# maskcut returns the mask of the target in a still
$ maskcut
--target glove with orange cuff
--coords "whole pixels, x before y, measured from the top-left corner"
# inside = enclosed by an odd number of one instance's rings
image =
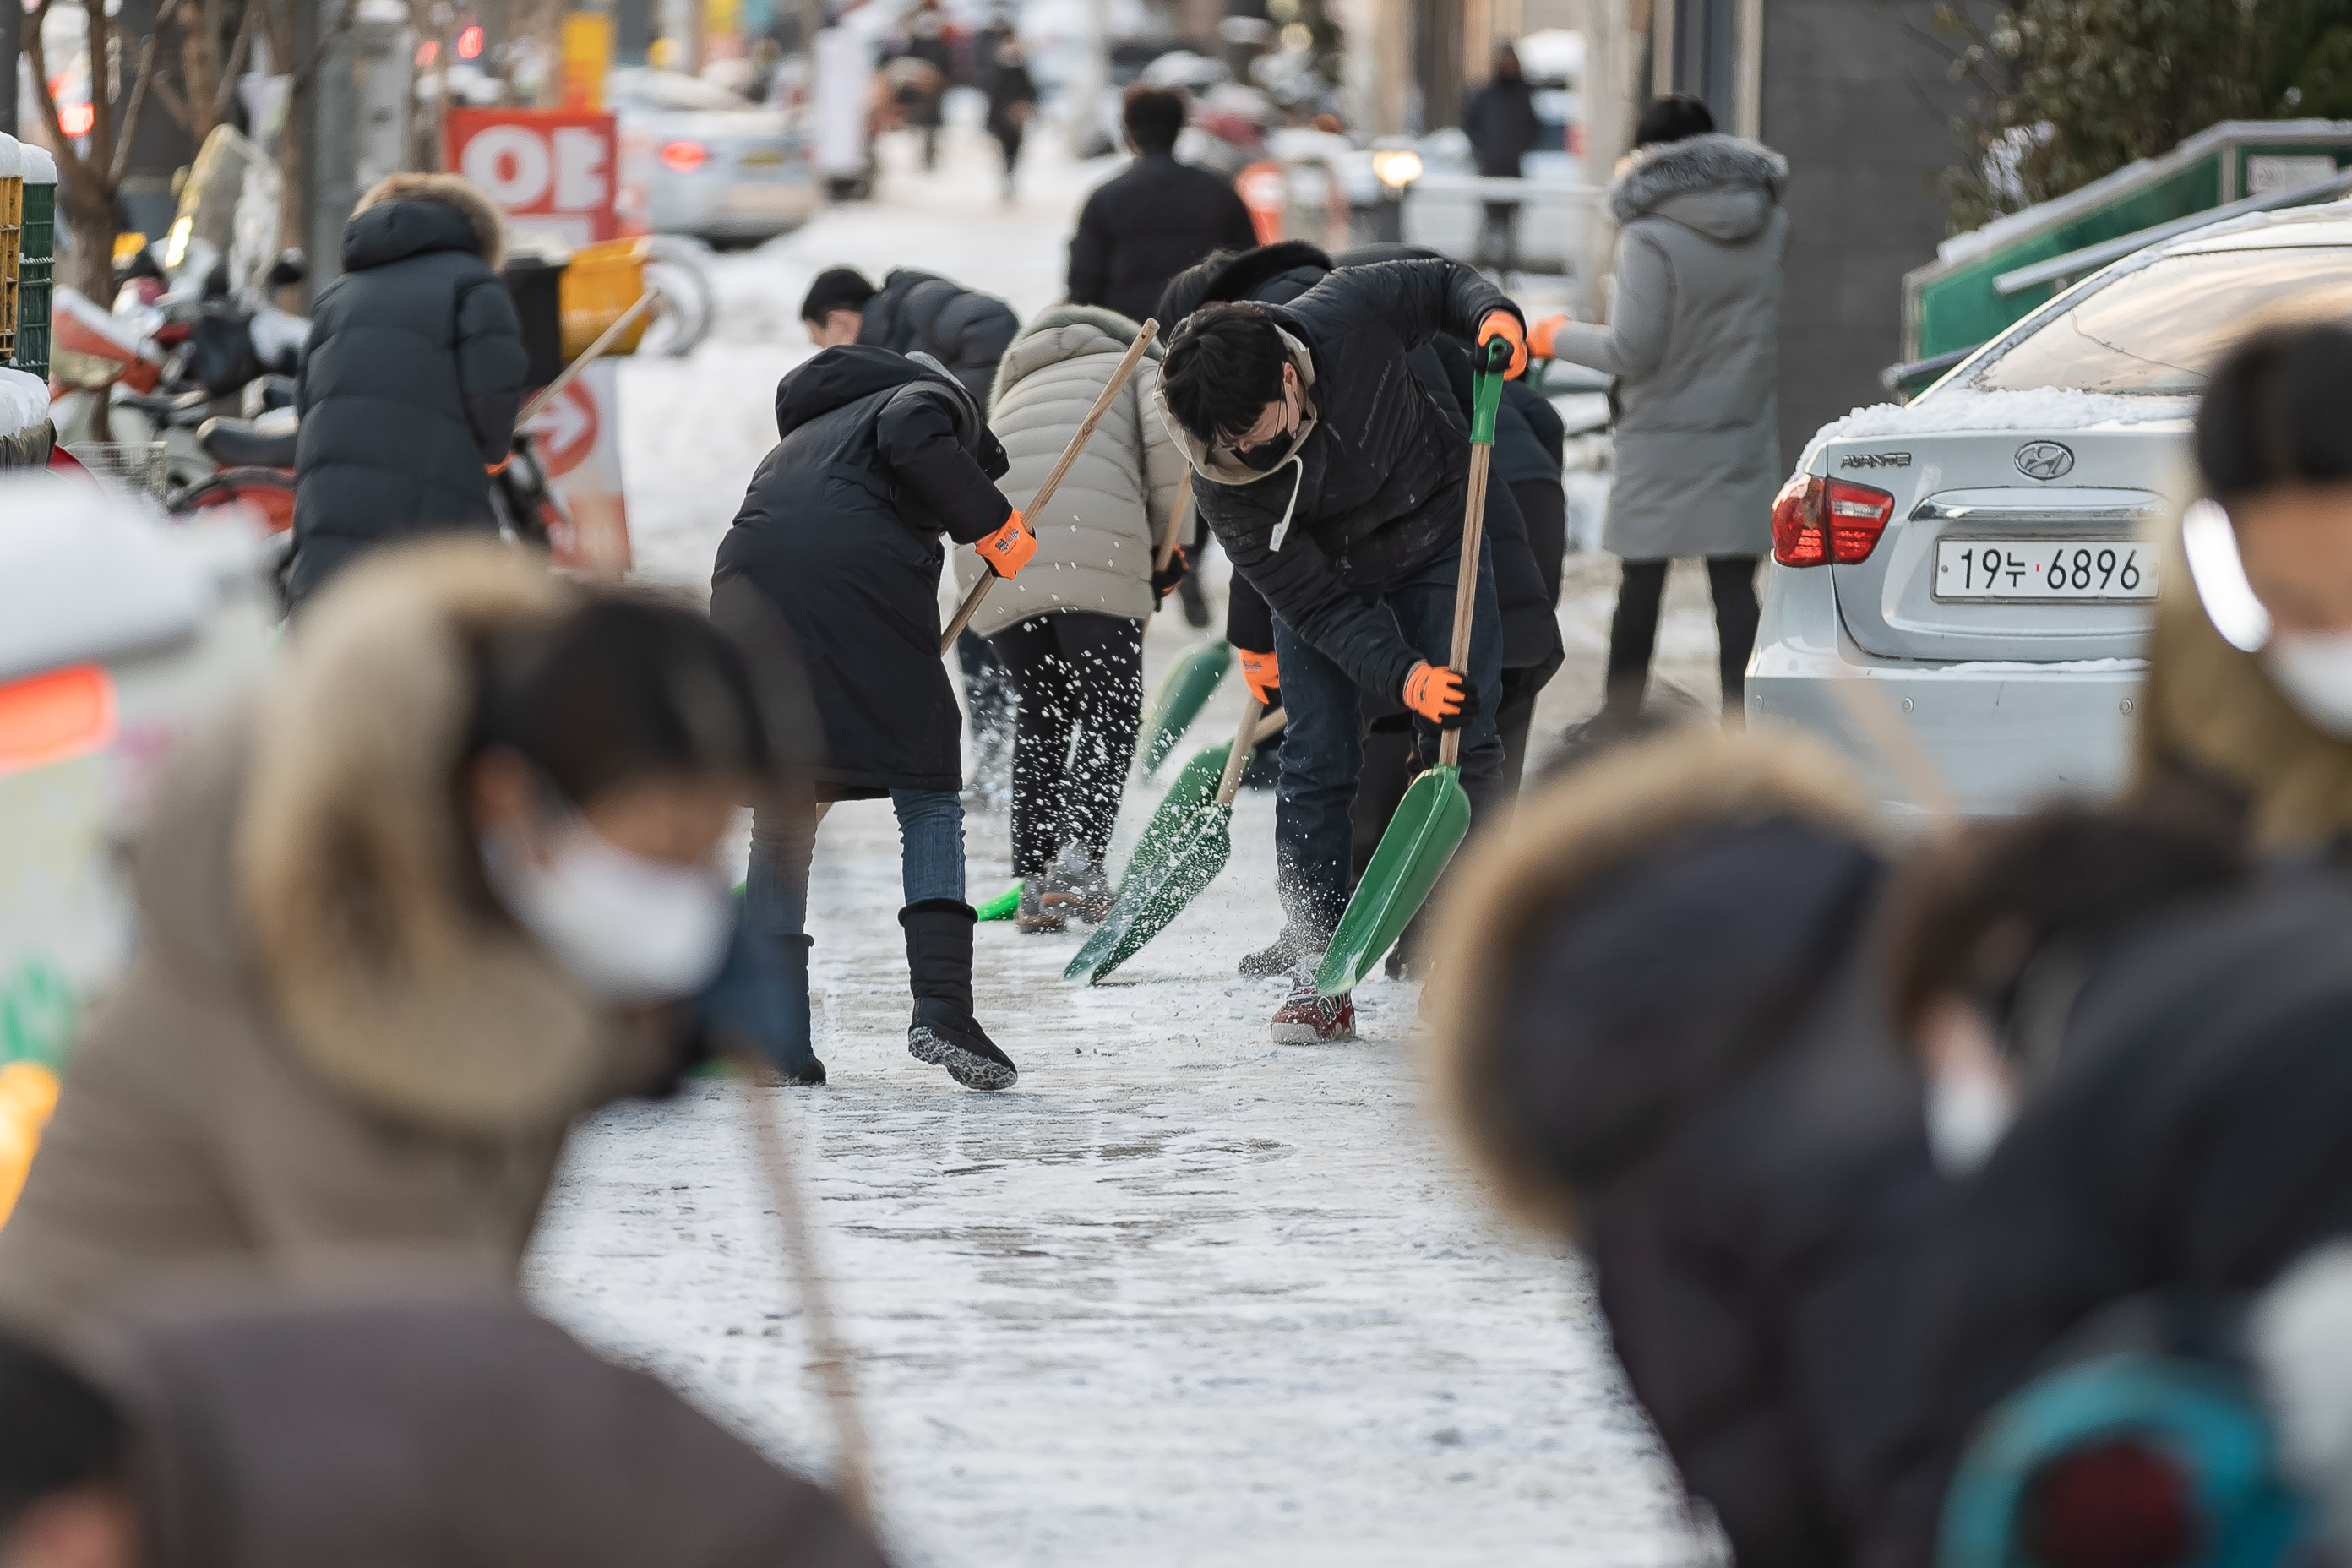
[[[1571,323],[1572,318],[1565,313],[1543,318],[1533,323],[1528,331],[1528,352],[1536,358],[1549,361],[1557,357],[1555,351],[1557,331],[1562,327]]]
[[[1180,546],[1171,551],[1168,566],[1155,571],[1150,580],[1156,602],[1164,601],[1166,595],[1182,581],[1189,572],[1189,561],[1186,552]]]
[[[1255,652],[1242,648],[1239,652],[1239,665],[1244,682],[1259,705],[1271,705],[1279,684],[1279,673],[1275,652]]]
[[[1036,538],[1026,525],[1022,512],[1016,509],[996,531],[977,542],[975,551],[992,572],[1001,578],[1011,579],[1034,557],[1037,547]]]
[[[1467,676],[1445,667],[1423,662],[1416,665],[1404,680],[1401,695],[1403,706],[1445,731],[1457,730],[1480,711],[1477,688]]]
[[[1504,309],[1489,311],[1481,322],[1478,331],[1478,351],[1477,364],[1483,369],[1486,363],[1487,343],[1498,338],[1507,341],[1511,349],[1511,358],[1504,372],[1507,378],[1516,378],[1523,374],[1529,362],[1526,330],[1517,315]]]

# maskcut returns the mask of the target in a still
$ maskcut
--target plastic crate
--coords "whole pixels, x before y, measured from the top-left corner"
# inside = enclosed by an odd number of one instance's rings
[[[47,379],[49,371],[54,254],[56,184],[28,181],[23,185],[20,264],[14,362],[15,367]]]
[[[117,443],[70,443],[66,449],[94,475],[163,501],[166,497],[169,477],[164,442]]]
[[[643,237],[593,243],[573,252],[561,278],[562,351],[567,363],[586,351],[598,336],[636,302],[646,288],[644,269],[650,245]],[[642,313],[607,351],[607,354],[633,353],[650,324],[652,310]]]

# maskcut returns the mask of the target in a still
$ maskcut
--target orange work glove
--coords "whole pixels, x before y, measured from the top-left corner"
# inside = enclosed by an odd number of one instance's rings
[[[1256,701],[1262,705],[1271,705],[1279,684],[1279,676],[1276,656],[1272,651],[1257,652],[1243,649],[1239,651],[1239,666],[1244,681]]]
[[[1021,510],[1015,510],[996,531],[978,542],[973,548],[992,572],[1001,578],[1011,579],[1034,557],[1037,547],[1035,535],[1028,529]]]
[[[1489,312],[1480,324],[1478,331],[1478,364],[1482,369],[1486,363],[1486,344],[1496,338],[1502,338],[1511,344],[1511,359],[1505,371],[1506,377],[1516,378],[1523,374],[1529,362],[1526,331],[1518,318],[1508,310],[1497,310]]]
[[[1475,685],[1465,676],[1445,667],[1433,666],[1424,661],[1415,666],[1405,679],[1401,695],[1404,706],[1444,730],[1456,730],[1480,710]]]
[[[1536,358],[1549,360],[1555,358],[1555,342],[1558,329],[1570,323],[1572,318],[1565,313],[1544,318],[1535,322],[1529,330],[1528,347],[1530,353]]]

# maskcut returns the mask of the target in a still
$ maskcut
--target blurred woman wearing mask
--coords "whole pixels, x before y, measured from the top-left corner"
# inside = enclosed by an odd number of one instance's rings
[[[2138,740],[2140,793],[2198,799],[2234,819],[2256,848],[2315,848],[2352,830],[2352,331],[2332,324],[2307,324],[2259,331],[2234,348],[2211,373],[2198,420],[2195,455],[2207,496],[2184,514],[2181,537],[2188,572],[2171,578],[2195,593],[2165,593],[2158,605]]]
[[[728,965],[738,923],[717,854],[739,803],[770,781],[772,750],[744,663],[699,615],[677,605],[584,592],[493,542],[421,545],[362,563],[321,594],[261,699],[179,755],[132,860],[140,951],[70,1057],[59,1106],[0,1246],[0,1316],[35,1331],[60,1329],[179,1267],[240,1260],[280,1265],[325,1249],[377,1244],[455,1248],[512,1278],[573,1119],[608,1099],[667,1087],[709,1020],[689,1005]]]

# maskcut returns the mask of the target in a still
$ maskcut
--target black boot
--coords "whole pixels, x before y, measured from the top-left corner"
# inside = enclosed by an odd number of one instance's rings
[[[902,908],[899,919],[906,934],[914,1011],[908,1033],[908,1052],[919,1060],[944,1068],[956,1081],[971,1089],[994,1090],[1010,1087],[1018,1076],[1014,1064],[985,1034],[972,1016],[972,968],[974,910],[960,900],[934,900]]]
[[[817,1086],[826,1083],[825,1067],[814,1054],[808,976],[813,939],[805,934],[773,938],[783,984],[783,1005],[786,1010],[784,1038],[771,1068],[758,1077],[763,1087]]]

